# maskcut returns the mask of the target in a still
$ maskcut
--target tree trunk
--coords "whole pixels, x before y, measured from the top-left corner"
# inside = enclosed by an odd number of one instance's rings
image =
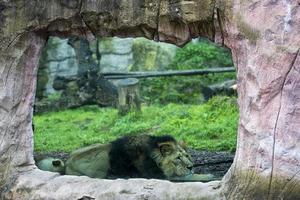
[[[141,112],[141,105],[139,93],[139,83],[138,79],[131,78],[129,79],[118,80],[118,110],[120,115],[124,115],[130,111],[130,110],[134,110],[136,112]]]
[[[231,72],[235,72],[235,68],[233,67],[221,67],[219,68],[200,69],[196,70],[179,70],[159,71],[154,71],[134,72],[127,72],[121,73],[115,72],[117,73],[109,72],[102,73],[106,79],[115,79],[134,78],[141,78],[156,77],[160,77],[179,76],[183,76],[202,75],[212,73],[220,73]]]

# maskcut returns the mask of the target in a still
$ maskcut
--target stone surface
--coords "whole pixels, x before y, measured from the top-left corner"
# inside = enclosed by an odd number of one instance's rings
[[[57,91],[53,88],[53,84],[54,80],[57,76],[62,76],[68,78],[76,75],[78,70],[78,60],[76,59],[76,55],[74,50],[68,43],[68,39],[60,39],[56,37],[51,37],[48,41],[46,47],[45,45],[44,53],[40,60],[39,65],[37,87],[41,90],[37,90],[37,97],[46,97],[50,95],[55,94]],[[43,80],[47,77],[47,82],[43,84]],[[41,84],[40,81],[38,81],[41,80]]]
[[[101,72],[125,72],[129,71],[131,66],[132,66],[133,60],[133,56],[132,49],[133,39],[131,38],[124,38],[126,39],[120,38],[115,37],[113,38],[107,38],[99,39],[98,47],[99,49],[99,53],[101,54],[101,58],[99,66]]]
[[[22,173],[19,177],[16,182],[18,190],[12,191],[5,196],[6,199],[20,199],[24,200],[45,199],[79,199],[85,196],[99,200],[109,200],[113,199],[120,200],[124,199],[129,200],[143,199],[156,200],[162,199],[167,200],[171,200],[175,199],[182,200],[186,199],[209,200],[213,200],[220,199],[219,194],[220,182],[216,181],[205,184],[200,182],[196,183],[174,183],[167,181],[151,179],[132,179],[128,180],[122,179],[113,180],[97,179],[92,179],[85,176],[62,176],[49,172],[43,172],[37,169],[26,173]]]
[[[7,46],[0,51],[0,89],[0,138],[0,161],[1,165],[0,170],[0,194],[3,194],[3,191],[8,190],[14,179],[17,173],[16,169],[20,166],[25,165],[31,165],[35,164],[31,155],[33,152],[33,135],[31,127],[32,115],[32,109],[34,98],[34,93],[36,85],[37,68],[36,66],[42,47],[45,43],[45,39],[33,33],[27,33],[21,35],[11,46]]]
[[[175,54],[178,47],[174,45],[162,42],[156,42],[143,38],[119,38],[116,37],[112,38],[99,38],[99,52],[101,55],[100,66],[101,72],[117,72],[121,71],[125,72],[132,71],[159,70],[162,70],[170,64]]]
[[[133,63],[131,69],[133,71],[156,71],[165,70],[172,61],[176,53],[177,47],[173,45],[161,42],[156,42],[148,40],[144,38],[136,38],[133,42],[133,48],[132,46],[133,56]]]
[[[300,91],[299,61],[300,57],[299,53],[300,43],[299,37],[300,23],[300,8],[299,1],[284,1],[267,1],[245,2],[234,1],[233,14],[231,21],[226,23],[226,35],[225,41],[232,50],[233,56],[238,72],[238,87],[240,114],[240,119],[237,148],[235,161],[228,176],[234,174],[235,178],[230,177],[225,183],[228,188],[228,198],[237,199],[241,192],[247,200],[251,198],[272,199],[300,199],[300,145],[300,103],[299,99]],[[248,187],[243,187],[244,183]]]
[[[37,81],[37,86],[35,108],[35,113],[39,113],[47,111],[52,111],[94,103],[101,106],[114,105],[115,99],[105,97],[111,95],[109,91],[106,91],[102,88],[96,91],[102,97],[100,101],[95,100],[94,94],[95,92],[92,87],[97,87],[92,84],[82,84],[82,82],[92,82],[95,76],[85,75],[90,71],[94,71],[93,74],[100,76],[100,72],[120,72],[154,70],[163,70],[170,64],[175,54],[178,47],[171,44],[160,42],[156,42],[143,38],[121,38],[113,37],[101,38],[90,41],[82,39],[71,38],[67,39],[61,39],[57,37],[50,37],[39,61],[39,67]],[[110,82],[115,83],[115,81]]]
[[[199,35],[223,42],[231,48],[235,65],[238,70],[238,88],[240,111],[240,117],[237,150],[233,166],[221,182],[220,194],[213,190],[210,184],[190,183],[186,189],[182,184],[182,190],[166,182],[159,182],[150,198],[171,197],[175,194],[184,199],[191,194],[196,199],[299,199],[300,189],[300,145],[300,100],[300,78],[299,74],[300,58],[299,52],[300,8],[299,1],[282,0],[232,1],[218,0],[189,1],[145,0],[93,0],[81,1],[77,0],[63,1],[54,0],[28,1],[2,1],[0,3],[0,164],[0,193],[4,199],[72,199],[86,195],[100,195],[105,193],[116,199],[124,196],[129,197],[147,198],[122,189],[132,184],[135,189],[144,184],[137,181],[124,181],[122,186],[111,182],[101,185],[101,181],[82,178],[58,177],[34,170],[31,122],[38,60],[42,48],[49,35],[69,36],[74,35],[91,38],[91,32],[98,36],[144,36],[148,38],[172,42],[182,46],[191,38]],[[95,184],[100,188],[87,187]],[[27,170],[20,173],[25,165]],[[216,193],[221,195],[216,198]]]
[[[89,41],[75,37],[67,39],[62,39],[55,37],[50,37],[39,62],[39,68],[37,82],[37,89],[34,113],[62,110],[63,109],[76,107],[88,104],[98,104],[99,106],[116,105],[116,89],[114,85],[100,76],[100,71],[99,64],[101,57],[98,51],[98,40]]]
[[[204,36],[208,38],[213,40],[215,35],[215,29],[213,21],[213,15],[215,11],[215,1],[211,0],[204,0],[200,1],[194,0],[190,1],[186,0],[176,1],[160,0],[158,23],[158,32],[157,39],[161,41],[165,41],[173,43],[175,42],[177,45],[182,46],[192,38],[199,36]]]

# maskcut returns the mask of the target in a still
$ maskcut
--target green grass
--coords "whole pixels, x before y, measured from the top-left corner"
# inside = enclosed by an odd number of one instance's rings
[[[100,108],[96,106],[89,106],[57,112],[48,113],[34,116],[35,134],[35,151],[40,152],[69,152],[80,147],[95,143],[106,143],[124,135],[145,133],[157,135],[169,134],[173,136],[178,140],[182,140],[186,142],[188,146],[200,150],[218,151],[222,150],[229,151],[234,151],[236,146],[236,138],[238,119],[238,110],[235,97],[224,97],[218,96],[213,98],[207,103],[200,105],[188,105],[170,104],[163,106],[154,105],[142,108],[142,113],[138,114],[133,112],[121,117],[117,113],[117,109],[107,108]]]
[[[217,83],[221,83],[227,80],[236,79],[236,72],[225,73],[213,73],[199,76],[179,77],[181,76],[173,77],[160,77],[140,79],[141,91],[141,95],[144,101],[145,101],[149,104],[157,103],[164,104],[173,103],[196,104],[196,105],[204,102],[203,92],[203,88]],[[165,68],[165,70],[186,70],[219,67],[232,67],[233,65],[231,53],[229,49],[223,48],[205,39],[202,39],[198,42],[191,42],[176,51],[176,54],[170,65]]]

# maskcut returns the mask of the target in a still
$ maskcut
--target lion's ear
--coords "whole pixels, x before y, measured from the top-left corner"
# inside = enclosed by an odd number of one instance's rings
[[[175,148],[174,145],[174,143],[169,142],[165,142],[163,143],[159,143],[158,145],[160,149],[161,154],[164,156],[169,155],[173,153]]]

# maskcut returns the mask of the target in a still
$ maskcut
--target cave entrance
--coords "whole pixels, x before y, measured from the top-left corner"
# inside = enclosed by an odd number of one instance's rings
[[[299,1],[173,1],[106,1],[102,0],[92,1],[44,1],[1,1],[0,6],[0,128],[0,195],[5,199],[152,199],[299,199],[299,135],[300,125],[299,102],[300,96],[299,65]],[[117,180],[98,180],[85,177],[58,176],[54,173],[49,173],[38,170],[34,164],[33,153],[32,115],[36,85],[37,64],[41,49],[49,35],[89,37],[91,34],[95,36],[143,36],[154,40],[171,42],[181,46],[194,37],[202,36],[231,47],[235,65],[238,70],[238,79],[240,114],[237,151],[233,165],[222,180],[206,183],[173,183],[168,181],[139,179]]]
[[[40,58],[33,120],[34,128],[35,158],[37,166],[43,169],[47,169],[43,164],[43,159],[58,158],[65,162],[69,157],[70,153],[76,149],[97,143],[105,144],[123,136],[146,134],[157,136],[170,135],[178,141],[184,141],[194,163],[193,172],[200,174],[213,174],[216,179],[221,179],[229,168],[233,160],[236,143],[236,138],[238,119],[238,107],[236,102],[235,81],[236,73],[225,70],[233,66],[230,51],[208,41],[202,38],[195,39],[181,48],[162,42],[156,42],[142,38],[100,38],[89,41],[75,37],[64,39],[50,36]],[[130,78],[138,79],[139,100],[141,105],[141,111],[137,112],[133,109],[122,115],[118,111],[118,83],[122,80]],[[199,71],[216,69],[225,71],[221,73],[206,73],[199,76]],[[166,72],[171,72],[178,72],[177,76],[162,76]],[[182,71],[196,73],[189,76],[182,76]]]

